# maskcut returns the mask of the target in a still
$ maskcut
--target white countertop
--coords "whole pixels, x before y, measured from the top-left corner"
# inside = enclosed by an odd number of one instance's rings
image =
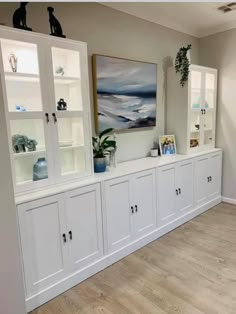
[[[104,173],[98,173],[91,176],[87,178],[69,182],[57,184],[43,188],[43,189],[31,191],[23,194],[20,194],[15,197],[15,201],[17,205],[23,203],[31,201],[37,199],[61,193],[81,187],[97,183],[122,176],[129,175],[137,172],[159,167],[162,166],[192,158],[206,154],[213,153],[222,150],[220,149],[216,148],[214,149],[198,153],[186,155],[180,155],[157,157],[150,157],[119,163],[116,168],[109,169]]]

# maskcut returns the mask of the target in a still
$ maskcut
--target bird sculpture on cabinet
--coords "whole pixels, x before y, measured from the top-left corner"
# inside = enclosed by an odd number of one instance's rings
[[[51,33],[50,35],[54,36],[61,37],[65,38],[66,37],[63,33],[63,31],[61,25],[58,20],[54,15],[53,12],[54,12],[54,8],[52,7],[48,7],[47,9],[49,13],[49,21],[50,25]]]
[[[27,16],[26,8],[26,4],[27,6],[28,2],[21,2],[20,5],[21,6],[17,9],[15,11],[13,15],[13,24],[14,28],[22,29],[25,30],[32,31],[32,28],[28,27],[26,21],[26,14]]]

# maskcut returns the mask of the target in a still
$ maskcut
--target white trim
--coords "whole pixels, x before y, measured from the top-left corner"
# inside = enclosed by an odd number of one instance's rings
[[[76,272],[69,276],[34,295],[26,299],[26,303],[27,311],[29,312],[69,289],[107,267],[123,258],[144,246],[183,224],[206,211],[216,205],[220,203],[222,199],[220,195],[217,198],[198,208],[193,210],[186,214],[182,216],[177,218],[173,221],[151,232],[147,235],[140,238],[127,245],[123,248],[104,256],[95,262],[77,272]]]
[[[236,205],[236,199],[234,199],[222,196],[222,201],[228,203]]]

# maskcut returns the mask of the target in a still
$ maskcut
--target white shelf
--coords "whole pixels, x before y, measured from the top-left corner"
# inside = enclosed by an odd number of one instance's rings
[[[78,82],[81,79],[77,77],[58,76],[54,76],[54,80],[55,84],[70,84]]]
[[[73,149],[82,148],[85,146],[83,145],[73,145],[71,146],[60,146],[59,149],[62,150],[69,150]]]
[[[44,155],[46,154],[46,150],[35,150],[37,151],[32,151],[20,153],[15,153],[13,154],[14,158],[29,157],[31,156]]]
[[[39,82],[39,75],[35,74],[30,74],[14,72],[5,72],[5,76],[6,80],[10,81],[27,82]]]

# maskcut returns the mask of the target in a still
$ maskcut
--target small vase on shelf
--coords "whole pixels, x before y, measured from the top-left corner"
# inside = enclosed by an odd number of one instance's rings
[[[42,157],[40,158],[38,158],[37,162],[34,164],[33,169],[33,181],[37,181],[45,179],[49,178],[48,177],[47,163],[46,158]]]

